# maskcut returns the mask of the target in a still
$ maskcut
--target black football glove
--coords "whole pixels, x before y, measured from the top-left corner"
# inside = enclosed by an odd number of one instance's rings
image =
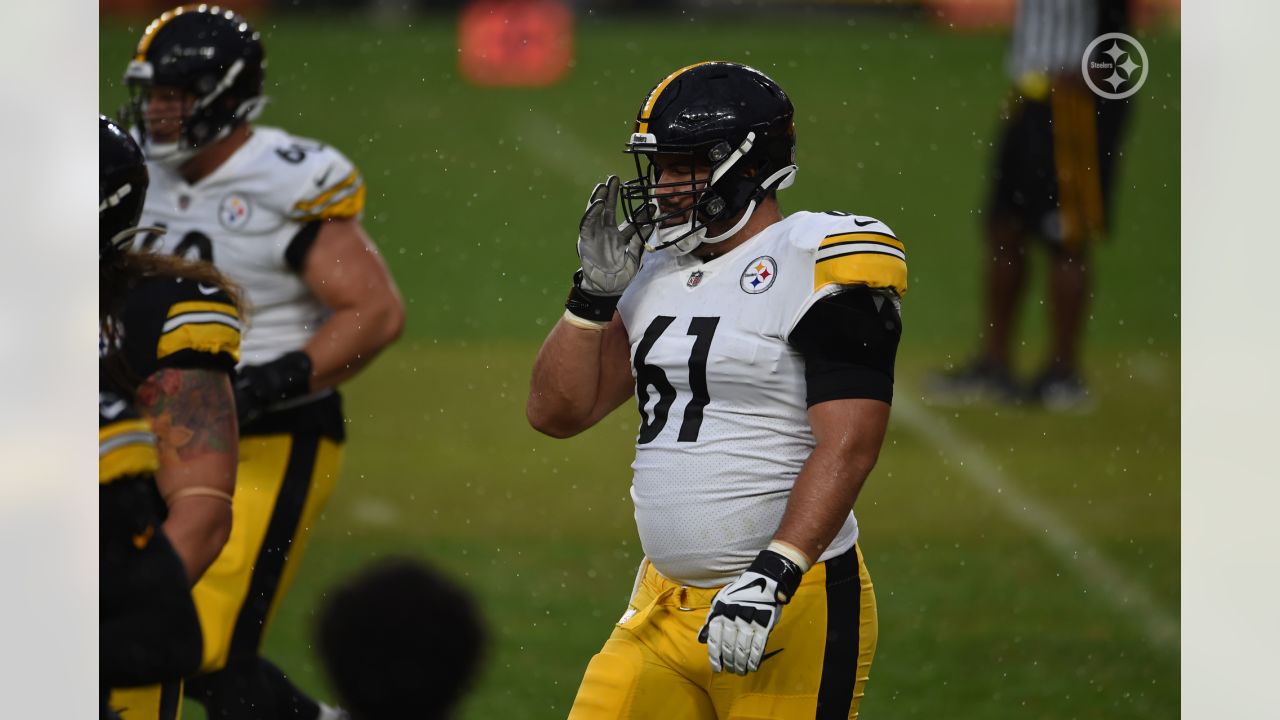
[[[779,620],[782,608],[794,596],[804,572],[796,563],[776,552],[767,549],[762,551],[738,579],[721,589],[714,598],[707,620],[698,636],[699,642],[707,643],[710,663],[714,672],[729,671],[741,675],[758,670],[770,632]]]
[[[238,370],[234,385],[235,398],[240,425],[244,426],[263,414],[271,405],[306,394],[309,390],[312,371],[312,361],[306,353],[300,350],[287,353],[277,359],[264,364],[243,366]]]

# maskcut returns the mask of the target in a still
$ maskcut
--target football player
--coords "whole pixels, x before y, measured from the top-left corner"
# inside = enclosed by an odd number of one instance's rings
[[[194,591],[205,639],[202,675],[187,682],[186,693],[203,703],[212,718],[330,717],[337,713],[299,692],[278,668],[259,656],[264,633],[301,560],[309,534],[332,492],[342,455],[345,428],[337,386],[358,372],[402,331],[404,312],[396,285],[360,222],[367,192],[360,173],[342,153],[324,144],[252,123],[262,110],[265,56],[260,36],[243,17],[217,6],[190,5],[166,12],[147,26],[124,75],[131,92],[129,115],[153,173],[142,219],[168,232],[141,237],[138,244],[153,251],[209,260],[244,290],[248,314],[235,392],[241,425],[239,469],[231,539]]]
[[[901,332],[898,300],[908,289],[904,245],[878,218],[836,211],[782,214],[776,196],[796,178],[794,108],[782,88],[758,70],[732,62],[705,62],[678,69],[656,85],[644,100],[626,150],[635,157],[639,177],[624,184],[612,176],[594,189],[580,224],[577,247],[580,260],[562,319],[552,329],[535,362],[527,411],[532,426],[554,437],[570,437],[594,425],[634,393],[640,416],[631,490],[644,557],[629,605],[601,650],[588,664],[570,718],[856,717],[877,640],[876,604],[851,507],[878,457],[889,415],[896,352]],[[618,200],[622,199],[627,221],[617,224]]]
[[[100,115],[100,392],[99,396],[100,564],[100,660],[102,693],[111,692],[105,704],[129,719],[177,717],[181,678],[198,669],[202,636],[189,589],[215,558],[229,535],[237,453],[234,399],[230,380],[239,352],[239,313],[234,289],[208,264],[191,264],[175,257],[129,253],[148,186],[148,173],[139,148],[121,127]]]
[[[973,360],[948,372],[935,373],[927,380],[928,400],[942,405],[962,405],[984,399],[1019,404],[1024,402],[1057,411],[1087,412],[1095,402],[1080,368],[1081,341],[1092,295],[1090,269],[1096,253],[1093,246],[1106,235],[1113,215],[1114,178],[1131,99],[1102,99],[1089,89],[1081,73],[1082,57],[1093,38],[1128,30],[1131,0],[1020,0],[1007,65],[1013,84],[1006,106],[988,196],[983,304],[978,350]],[[1049,344],[1047,360],[1038,374],[1024,385],[1014,377],[1013,365],[1018,316],[1030,273],[1028,257],[1039,244],[1046,250],[1048,273]]]

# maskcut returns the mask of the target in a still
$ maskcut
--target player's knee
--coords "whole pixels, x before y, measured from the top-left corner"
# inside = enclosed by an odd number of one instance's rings
[[[591,720],[620,717],[623,710],[632,699],[643,664],[643,659],[636,648],[615,640],[609,640],[601,651],[592,658],[587,667],[569,716],[569,720]]]

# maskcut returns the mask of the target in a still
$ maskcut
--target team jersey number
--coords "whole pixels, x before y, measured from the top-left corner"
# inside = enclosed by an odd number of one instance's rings
[[[677,396],[677,392],[660,366],[647,363],[646,358],[653,345],[677,318],[669,316],[656,316],[646,330],[636,351],[633,363],[636,375],[636,393],[642,421],[637,444],[650,443],[659,435],[667,423],[669,411]],[[704,410],[710,399],[707,381],[706,368],[711,343],[720,317],[693,317],[690,322],[687,334],[696,338],[688,361],[689,373],[689,385],[693,396],[686,405],[678,437],[678,442],[696,442],[703,420]],[[659,395],[650,416],[645,410],[650,398],[650,387]]]
[[[194,250],[197,259],[212,263],[213,259],[212,239],[199,231],[193,230],[184,235],[182,239],[174,248],[173,255],[190,259],[189,254]],[[141,246],[142,251],[151,251],[160,238],[160,233],[148,232],[143,238]],[[162,230],[166,228],[165,224],[157,222],[156,226]]]

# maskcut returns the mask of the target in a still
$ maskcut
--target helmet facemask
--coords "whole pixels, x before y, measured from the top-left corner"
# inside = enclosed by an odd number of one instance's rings
[[[654,232],[647,233],[646,250],[655,251],[669,248],[678,255],[687,254],[703,243],[716,243],[729,239],[745,226],[760,202],[773,190],[789,187],[794,179],[795,165],[791,163],[771,173],[769,154],[757,144],[757,134],[752,130],[736,147],[725,139],[694,146],[661,144],[652,133],[634,133],[625,151],[635,156],[637,178],[624,184],[622,191],[624,211],[631,222],[645,204],[655,205]],[[690,179],[663,183],[659,154],[668,163],[685,164],[680,161],[687,158]],[[730,227],[712,234],[709,226],[735,219]],[[662,199],[670,209],[664,209]]]

